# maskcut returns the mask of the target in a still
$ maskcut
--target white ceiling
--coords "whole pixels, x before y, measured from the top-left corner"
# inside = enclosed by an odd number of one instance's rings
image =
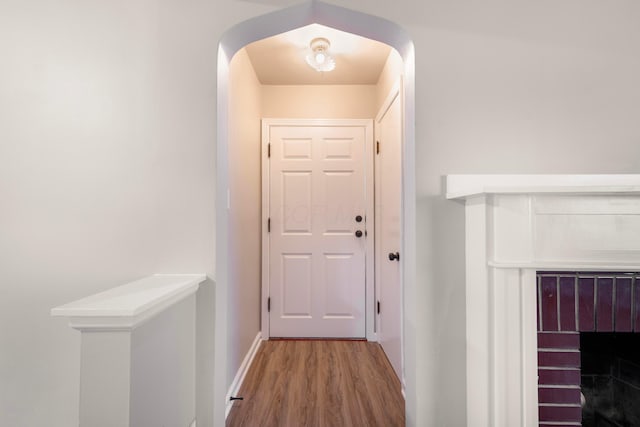
[[[246,50],[259,80],[263,85],[369,84],[376,84],[391,49],[388,45],[372,40],[317,24],[313,24],[258,41],[246,46]],[[305,57],[310,51],[309,42],[316,37],[326,37],[331,43],[329,53],[335,58],[336,68],[330,72],[319,72],[311,68],[306,62]]]

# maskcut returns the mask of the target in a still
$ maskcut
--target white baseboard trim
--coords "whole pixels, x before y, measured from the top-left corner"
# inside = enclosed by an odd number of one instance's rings
[[[233,405],[233,401],[230,400],[231,396],[235,396],[239,391],[241,386],[262,341],[261,332],[258,332],[253,342],[237,372],[228,390],[226,397],[225,420],[228,415]]]

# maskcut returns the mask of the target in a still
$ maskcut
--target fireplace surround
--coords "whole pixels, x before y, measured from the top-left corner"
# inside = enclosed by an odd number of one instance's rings
[[[558,422],[548,423],[538,406],[537,271],[596,271],[621,272],[640,271],[640,175],[448,175],[447,180],[447,199],[464,201],[465,207],[466,308],[466,335],[467,423],[468,427],[559,426]]]

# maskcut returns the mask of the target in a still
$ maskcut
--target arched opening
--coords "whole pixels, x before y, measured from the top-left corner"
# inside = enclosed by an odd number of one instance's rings
[[[230,191],[229,148],[229,99],[230,64],[236,53],[246,46],[256,41],[312,24],[322,25],[384,43],[394,48],[400,55],[403,64],[402,107],[403,114],[402,179],[402,244],[401,279],[404,286],[403,316],[404,334],[404,361],[407,423],[415,418],[415,381],[416,365],[415,354],[412,350],[415,346],[414,316],[415,310],[412,305],[415,283],[415,179],[413,158],[415,150],[414,125],[414,71],[413,44],[407,34],[398,26],[383,19],[319,2],[310,2],[245,21],[228,31],[220,42],[218,57],[217,164],[216,187],[217,191],[216,228],[216,320],[214,414],[216,425],[222,425],[225,416],[227,377],[227,369],[229,278],[229,245],[233,244],[228,233],[229,209],[233,196]]]

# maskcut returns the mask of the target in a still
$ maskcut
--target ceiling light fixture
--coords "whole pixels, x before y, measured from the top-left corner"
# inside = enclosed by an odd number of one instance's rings
[[[321,72],[332,71],[335,67],[335,61],[328,51],[330,44],[329,40],[325,38],[314,38],[310,44],[311,52],[307,55],[306,60],[309,65],[316,70]]]

